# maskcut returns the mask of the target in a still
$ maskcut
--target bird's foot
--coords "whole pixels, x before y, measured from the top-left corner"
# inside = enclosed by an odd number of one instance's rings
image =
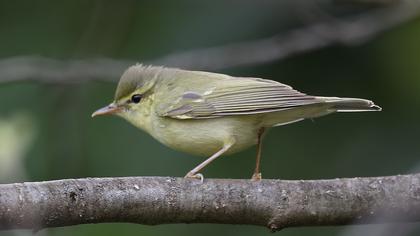
[[[262,174],[260,173],[254,173],[251,179],[253,181],[260,181],[262,178]]]
[[[193,179],[199,179],[202,184],[204,180],[204,176],[200,173],[193,173],[189,172],[184,178]]]

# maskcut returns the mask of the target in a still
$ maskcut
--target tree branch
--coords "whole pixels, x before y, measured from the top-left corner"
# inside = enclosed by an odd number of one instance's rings
[[[206,179],[203,184],[199,181],[179,178],[157,177],[94,178],[11,184],[0,184],[0,229],[33,229],[37,230],[48,227],[56,227],[92,223],[117,222],[126,222],[152,225],[172,223],[206,223],[243,224],[265,226],[274,231],[287,227],[318,225],[334,225],[372,223],[369,219],[381,216],[379,222],[403,222],[420,221],[420,174],[384,177],[289,181],[285,180],[264,180],[257,182],[246,180],[220,179]]]

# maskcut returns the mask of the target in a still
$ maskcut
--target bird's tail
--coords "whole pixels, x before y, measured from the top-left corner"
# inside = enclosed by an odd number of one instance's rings
[[[376,105],[372,101],[364,99],[354,98],[350,98],[328,97],[317,97],[321,99],[322,99],[327,103],[331,103],[332,107],[329,109],[332,109],[337,112],[353,112],[372,111],[380,111],[383,109],[382,108]]]

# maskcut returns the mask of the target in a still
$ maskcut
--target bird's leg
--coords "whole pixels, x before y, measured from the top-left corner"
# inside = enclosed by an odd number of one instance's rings
[[[183,178],[196,178],[201,180],[202,183],[204,178],[202,174],[198,173],[198,172],[214,160],[216,159],[232,147],[235,142],[232,138],[232,141],[229,142],[224,145],[222,149],[221,149],[203,162],[187,173],[185,177]]]
[[[265,131],[265,128],[260,128],[258,132],[257,150],[256,163],[254,173],[251,179],[255,181],[258,181],[262,179],[262,176],[260,170],[261,151],[262,149],[262,141],[263,135]]]

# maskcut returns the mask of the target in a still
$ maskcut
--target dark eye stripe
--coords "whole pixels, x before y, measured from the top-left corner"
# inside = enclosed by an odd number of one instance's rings
[[[135,94],[131,97],[131,101],[134,103],[139,103],[141,101],[142,97],[142,95],[140,94]]]

